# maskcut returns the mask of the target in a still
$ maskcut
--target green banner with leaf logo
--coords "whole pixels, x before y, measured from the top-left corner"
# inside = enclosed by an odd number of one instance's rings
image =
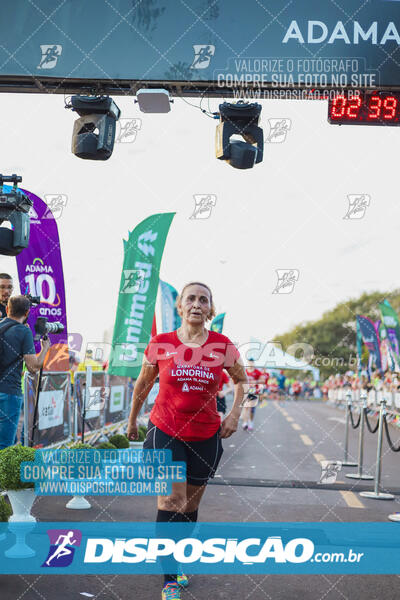
[[[154,214],[141,222],[129,235],[128,240],[124,240],[124,259],[119,292],[117,311],[114,328],[112,346],[108,372],[112,374],[137,378],[141,368],[143,352],[150,338],[159,282],[159,271],[165,243],[170,226],[175,213]]]

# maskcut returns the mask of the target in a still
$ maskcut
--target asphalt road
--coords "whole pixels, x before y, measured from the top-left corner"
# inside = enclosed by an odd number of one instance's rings
[[[257,408],[254,432],[240,430],[224,443],[224,453],[214,483],[208,486],[199,511],[199,519],[203,521],[322,522],[386,522],[388,513],[400,512],[400,495],[392,501],[373,500],[360,497],[357,491],[358,481],[345,478],[345,473],[354,472],[355,468],[343,468],[336,479],[348,485],[346,490],[333,490],[317,484],[321,474],[320,461],[326,459],[343,460],[344,424],[344,411],[318,401],[271,401]],[[400,596],[400,575],[194,575],[189,587],[181,596],[186,600],[220,599],[241,600],[294,600],[300,598],[308,600],[398,600]],[[93,597],[97,600],[151,600],[160,598],[161,576],[89,575],[73,576],[51,575],[0,575],[1,600],[80,600]],[[156,503],[155,497],[89,497],[92,509],[84,511],[73,511],[65,508],[68,497],[41,498],[36,499],[32,512],[39,521],[152,521],[155,515]],[[400,488],[400,453],[394,454],[383,441],[382,488]],[[365,433],[364,471],[374,474],[377,436]],[[357,461],[358,430],[350,432],[350,456]],[[232,480],[237,483],[275,480],[276,484],[265,487],[229,484]],[[285,487],[288,480],[314,483],[308,487]],[[400,431],[392,427],[392,439],[399,444]],[[371,488],[374,482],[363,482]]]

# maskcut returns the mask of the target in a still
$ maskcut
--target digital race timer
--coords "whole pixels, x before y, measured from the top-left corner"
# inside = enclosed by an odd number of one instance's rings
[[[370,91],[362,91],[357,94],[339,94],[333,99],[329,99],[328,110],[328,122],[331,123],[343,124],[396,126],[400,125],[400,92]]]

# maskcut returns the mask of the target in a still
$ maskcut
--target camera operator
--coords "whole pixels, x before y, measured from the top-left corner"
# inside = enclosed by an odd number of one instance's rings
[[[20,295],[9,298],[7,306],[7,318],[0,320],[0,343],[1,347],[0,358],[0,449],[16,444],[16,436],[19,418],[23,401],[21,386],[22,369],[24,361],[29,372],[33,374],[40,370],[43,365],[45,358],[51,344],[49,340],[41,340],[41,352],[36,356],[32,332],[25,324],[31,308],[31,302],[24,296]]]
[[[5,273],[0,273],[0,318],[4,318],[7,316],[6,311],[6,307],[13,290],[13,283],[12,278],[9,274]]]

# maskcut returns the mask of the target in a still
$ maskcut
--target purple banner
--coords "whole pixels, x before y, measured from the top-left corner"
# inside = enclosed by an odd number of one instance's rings
[[[382,370],[382,365],[380,348],[379,335],[376,325],[372,320],[367,317],[357,315],[357,320],[363,340],[370,353],[370,360],[375,363],[376,367],[380,370]]]
[[[42,302],[37,306],[31,308],[28,323],[34,334],[34,325],[38,317],[46,317],[50,322],[54,321],[61,322],[64,326],[64,332],[60,334],[49,334],[52,345],[46,359],[43,371],[69,371],[68,350],[68,340],[65,293],[61,253],[57,224],[51,210],[42,199],[27,190],[23,190],[33,202],[33,206],[30,211],[30,237],[29,246],[16,256],[19,281],[21,294],[29,293],[34,296],[40,296]],[[40,342],[35,342],[36,351],[40,352]]]

